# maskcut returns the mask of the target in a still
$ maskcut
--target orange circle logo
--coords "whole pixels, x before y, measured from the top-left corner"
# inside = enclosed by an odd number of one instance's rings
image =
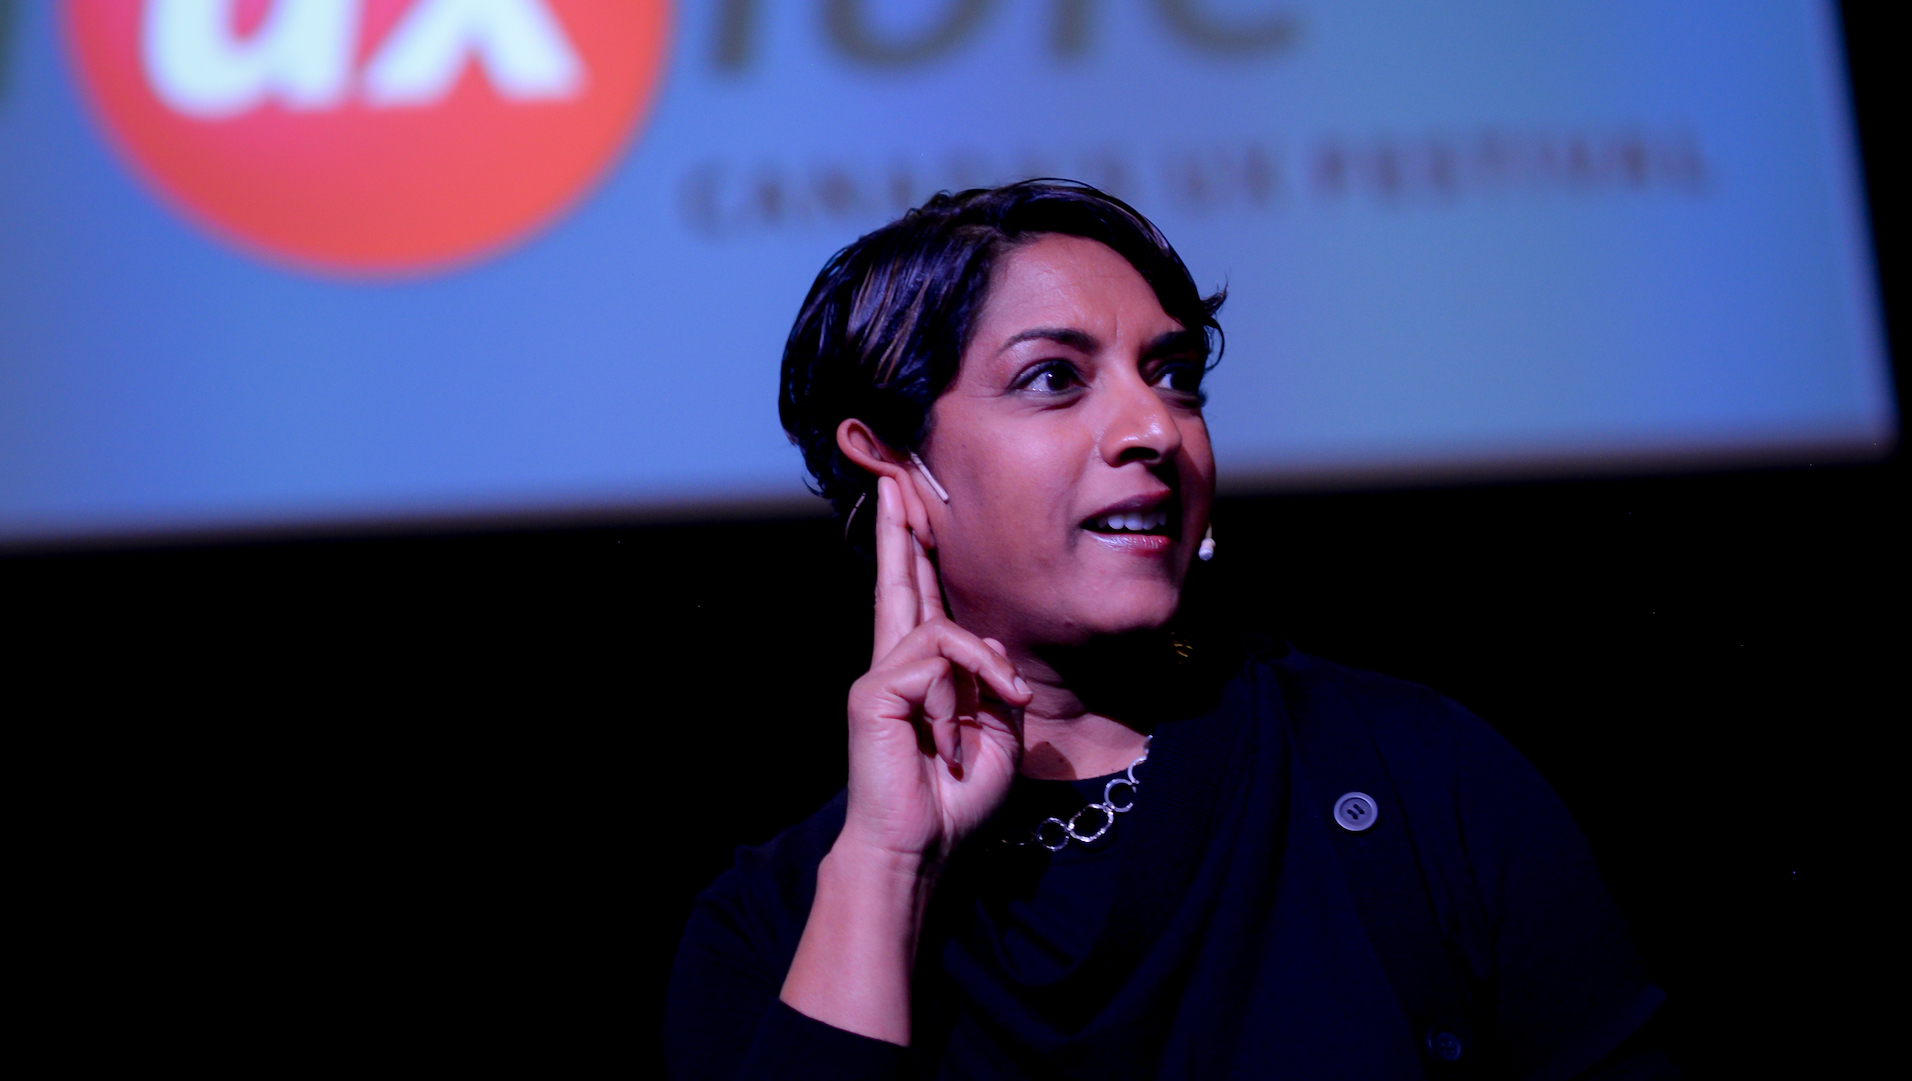
[[[669,0],[66,0],[65,27],[75,66],[106,126],[138,170],[197,220],[270,256],[334,272],[388,274],[434,269],[497,250],[554,218],[609,166],[648,107],[662,73],[669,23]]]

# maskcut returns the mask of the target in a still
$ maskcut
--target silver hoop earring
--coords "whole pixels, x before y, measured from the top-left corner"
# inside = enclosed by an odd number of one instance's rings
[[[845,519],[845,524],[843,532],[843,540],[847,542],[848,535],[855,516],[867,497],[867,493],[861,493],[858,499]]]

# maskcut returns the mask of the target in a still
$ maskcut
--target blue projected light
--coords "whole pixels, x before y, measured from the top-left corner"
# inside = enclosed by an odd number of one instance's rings
[[[1081,178],[1123,195],[1162,225],[1204,287],[1227,283],[1227,356],[1212,378],[1211,425],[1225,489],[1485,473],[1503,475],[1887,451],[1897,436],[1833,5],[1815,0],[1575,3],[1346,0],[788,0],[64,0],[0,4],[0,296],[0,539],[618,509],[798,506],[809,497],[774,410],[781,342],[813,276],[835,249],[937,191],[1042,174]]]

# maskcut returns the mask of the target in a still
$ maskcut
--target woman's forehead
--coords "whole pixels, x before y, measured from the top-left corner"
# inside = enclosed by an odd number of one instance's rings
[[[1101,242],[1073,236],[1049,235],[1015,249],[998,266],[973,341],[992,354],[1016,343],[1017,338],[1043,337],[1064,344],[1063,335],[1074,332],[1106,345],[1123,333],[1149,337],[1180,325],[1165,313],[1151,286],[1125,258]]]

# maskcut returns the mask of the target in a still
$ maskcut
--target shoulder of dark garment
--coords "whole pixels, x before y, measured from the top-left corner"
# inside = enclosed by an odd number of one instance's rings
[[[919,1011],[918,1069],[968,1065],[993,1076],[1158,1076],[1158,1069],[1227,1077],[1265,1054],[1305,1072],[1312,1055],[1361,1059],[1368,1076],[1419,1076],[1415,1046],[1339,873],[1313,804],[1334,799],[1293,775],[1291,726],[1353,723],[1370,732],[1404,808],[1383,807],[1411,818],[1414,849],[1449,950],[1487,1017],[1496,1075],[1570,1077],[1594,1065],[1641,1024],[1657,1002],[1573,822],[1529,764],[1469,712],[1427,689],[1251,639],[1246,657],[1204,713],[1159,724],[1141,807],[1124,821],[1122,886],[1096,944],[1075,971],[1046,987],[1016,985],[964,947],[965,915],[952,888],[919,956]],[[669,1024],[674,1076],[737,1076],[758,1024],[772,1005],[804,927],[819,863],[843,824],[841,795],[763,847],[739,849],[737,863],[701,896],[674,973]],[[686,1071],[682,1063],[714,1054],[733,1065]],[[711,1026],[734,1028],[719,1041]]]

